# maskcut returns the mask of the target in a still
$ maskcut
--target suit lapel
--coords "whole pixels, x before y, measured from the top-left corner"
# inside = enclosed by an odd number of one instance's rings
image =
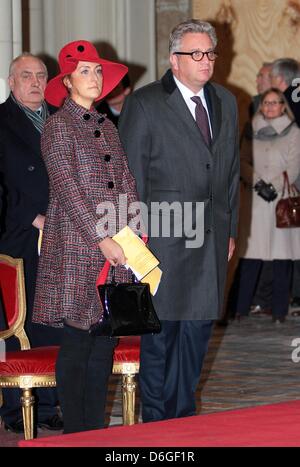
[[[219,137],[222,121],[222,107],[220,98],[217,95],[215,89],[211,83],[207,83],[204,87],[204,93],[208,108],[212,130],[213,135],[212,144],[213,147]]]
[[[17,137],[21,139],[36,153],[40,156],[40,133],[36,129],[32,123],[22,110],[13,102],[10,97],[6,102],[7,111],[7,115],[6,124],[10,127],[11,131],[15,133]]]
[[[189,129],[199,142],[199,136],[204,144],[206,144],[204,139],[180,92],[175,83],[171,70],[168,70],[162,79],[162,84],[167,94],[167,103],[171,106],[173,110],[184,123],[189,126]],[[216,92],[212,84],[208,83],[204,86],[204,93],[208,108],[210,120],[212,128],[213,137],[212,142],[212,148],[217,140],[220,132],[222,120],[222,108],[221,101]]]
[[[199,137],[205,146],[206,145],[205,141],[190,111],[183,98],[181,93],[175,83],[171,70],[168,70],[166,74],[162,77],[162,84],[164,88],[167,93],[166,100],[167,104],[171,107],[173,112],[177,115],[178,119],[185,125],[187,125],[191,133],[191,137],[195,137],[199,144]]]

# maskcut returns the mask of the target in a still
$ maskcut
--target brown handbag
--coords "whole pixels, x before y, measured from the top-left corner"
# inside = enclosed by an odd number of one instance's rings
[[[290,185],[288,176],[287,171],[283,172],[284,182],[282,194],[281,198],[278,202],[276,206],[276,228],[285,228],[300,227],[300,192],[294,184]],[[286,198],[284,197],[286,189],[287,186],[288,197]]]

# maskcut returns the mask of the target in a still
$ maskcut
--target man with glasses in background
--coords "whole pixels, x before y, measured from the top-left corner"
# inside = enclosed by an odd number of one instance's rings
[[[174,231],[179,225],[176,211],[170,218],[170,236],[161,232],[153,234],[153,225],[149,225],[149,247],[159,259],[163,273],[160,286],[154,298],[154,304],[162,324],[161,334],[141,336],[141,366],[139,378],[141,394],[143,422],[194,415],[196,411],[195,395],[214,320],[221,315],[227,266],[227,262],[233,254],[237,229],[238,196],[239,188],[238,120],[235,98],[223,87],[210,82],[217,56],[215,49],[217,42],[215,30],[209,23],[197,20],[189,20],[175,27],[170,36],[170,60],[171,66],[162,79],[138,90],[128,97],[123,108],[119,124],[120,135],[127,154],[131,170],[136,179],[141,202],[147,203],[149,217],[161,222],[166,214],[160,211],[156,216],[151,211],[157,203],[181,206],[184,213],[185,202],[192,206],[189,215],[193,221],[192,230],[203,229],[203,241],[201,245],[192,242],[190,233],[184,228],[185,218],[181,219],[182,235],[178,237]],[[197,217],[197,208],[200,204],[203,208],[202,215]]]

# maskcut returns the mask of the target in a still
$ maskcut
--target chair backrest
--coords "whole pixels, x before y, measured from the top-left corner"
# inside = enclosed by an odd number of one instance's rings
[[[23,265],[23,260],[19,258],[14,258],[0,253],[0,295],[1,303],[0,305],[6,321],[8,328],[0,331],[0,339],[6,339],[14,335],[19,339],[22,350],[29,349],[30,345],[24,329],[26,313],[25,283]]]

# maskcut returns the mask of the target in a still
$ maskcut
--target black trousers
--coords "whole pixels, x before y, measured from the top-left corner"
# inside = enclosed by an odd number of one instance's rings
[[[259,276],[257,285],[255,290],[255,294],[252,301],[252,304],[261,306],[261,308],[266,309],[271,309],[272,303],[272,294],[273,272],[273,266],[272,261],[263,261],[263,262]]]
[[[262,260],[250,259],[241,259],[239,265],[237,281],[238,281],[236,304],[236,312],[242,315],[248,315],[252,302],[255,289],[263,262]],[[292,260],[272,260],[273,268],[272,295],[272,302],[271,306],[272,310],[272,315],[275,317],[282,317],[288,314],[289,300],[289,293],[291,281],[292,265]]]
[[[292,297],[300,297],[300,260],[297,260],[293,262],[293,271],[292,290]]]
[[[211,333],[213,321],[209,320],[197,321],[166,321],[161,321],[162,329],[160,334],[141,336],[141,351],[139,381],[143,421],[146,422],[195,415],[196,411],[195,394],[199,381],[203,363]]]
[[[105,417],[105,408],[108,384],[108,380],[112,369],[113,351],[117,343],[117,339],[107,337],[91,336],[88,331],[82,330],[69,326],[65,325],[64,332],[56,366],[56,372],[57,388],[63,416],[64,424],[64,433],[71,433],[103,428]]]

